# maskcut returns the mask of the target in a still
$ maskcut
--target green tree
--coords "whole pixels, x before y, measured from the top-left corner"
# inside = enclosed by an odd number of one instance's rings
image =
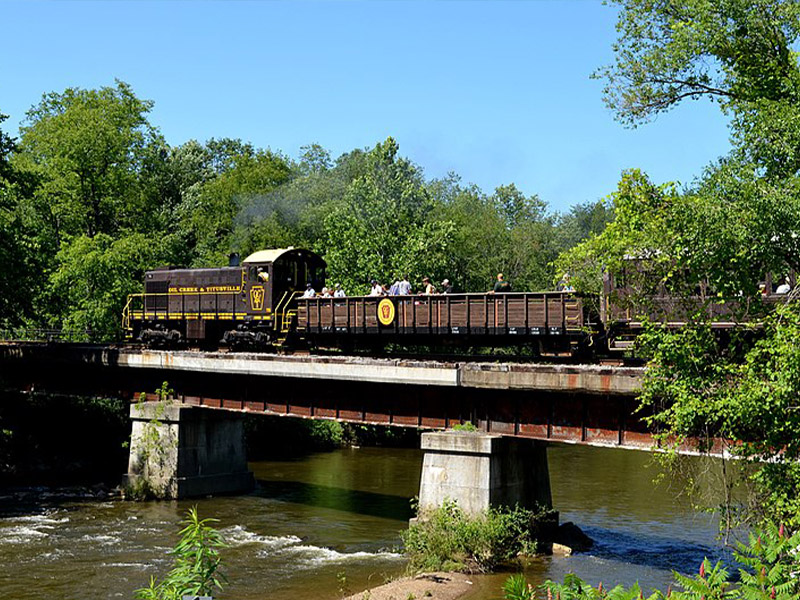
[[[327,253],[330,275],[351,293],[365,292],[372,277],[385,283],[402,274],[408,274],[416,279],[426,275],[437,278],[444,277],[454,228],[452,222],[435,220],[433,213],[433,201],[426,191],[420,171],[407,160],[397,156],[398,145],[391,137],[379,144],[367,155],[365,174],[354,179],[348,187],[344,197],[325,218]]]
[[[50,275],[42,304],[52,323],[60,323],[65,329],[92,330],[94,339],[105,339],[117,337],[121,330],[120,319],[128,294],[140,292],[145,270],[155,267],[165,253],[163,244],[144,233],[136,233],[116,239],[106,234],[99,234],[93,237],[79,236],[70,244],[63,247],[56,257],[59,267]]]
[[[20,198],[25,192],[26,184],[21,173],[16,170],[12,163],[13,155],[17,148],[15,140],[0,130],[0,325],[19,325],[32,311],[32,300],[35,283],[37,244],[33,234],[22,220],[19,208]],[[0,124],[8,118],[0,113]]]
[[[20,167],[37,175],[41,183],[35,191],[34,210],[41,214],[43,225],[49,226],[56,242],[81,234],[93,237],[100,233],[114,234],[122,229],[140,229],[148,224],[153,207],[142,193],[139,174],[152,144],[163,145],[157,132],[147,121],[147,114],[153,106],[152,101],[140,100],[126,83],[117,81],[115,86],[91,90],[69,88],[62,93],[46,93],[40,102],[28,111],[26,123],[21,129],[20,150],[16,157]]]
[[[792,0],[676,0],[669,2],[653,2],[649,0],[616,0],[620,7],[617,25],[618,38],[614,46],[615,64],[597,71],[597,76],[606,79],[605,98],[608,105],[624,123],[633,124],[645,121],[687,99],[707,97],[720,102],[724,109],[735,109],[763,101],[774,102],[796,102],[799,82],[796,56],[791,47],[800,32],[800,7]]]
[[[798,101],[798,59],[793,49],[800,33],[800,6],[796,2],[772,0],[680,0],[668,3],[622,0],[619,16],[615,64],[599,73],[607,79],[606,100],[624,122],[637,125],[687,98],[712,97],[731,118],[733,152],[708,167],[692,188],[679,190],[672,186],[655,186],[641,173],[627,172],[612,200],[614,218],[603,233],[591,238],[560,258],[559,266],[577,273],[582,289],[597,290],[603,268],[619,274],[628,256],[642,259],[640,268],[626,271],[639,281],[631,300],[646,310],[646,298],[658,286],[679,297],[689,294],[698,283],[708,284],[708,302],[725,308],[730,318],[746,322],[764,317],[757,283],[768,271],[780,276],[800,266],[800,202],[797,195],[800,140]],[[650,360],[641,400],[655,413],[651,421],[668,439],[697,439],[705,449],[710,438],[721,437],[741,441],[730,450],[753,460],[755,491],[751,504],[760,520],[776,517],[798,523],[797,429],[793,417],[798,309],[792,301],[765,320],[763,329],[726,336],[713,335],[707,311],[689,313],[690,326],[679,332],[653,326],[644,338],[640,352]]]
[[[191,234],[197,245],[197,256],[195,263],[199,266],[218,266],[225,263],[228,255],[233,249],[233,235],[236,221],[242,211],[255,198],[268,195],[291,178],[291,169],[286,159],[279,154],[262,150],[252,152],[248,150],[230,158],[229,166],[217,176],[208,181],[190,198],[182,211],[186,221],[184,226]]]

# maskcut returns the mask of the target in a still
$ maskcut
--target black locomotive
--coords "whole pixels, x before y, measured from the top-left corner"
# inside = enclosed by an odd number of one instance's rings
[[[324,286],[326,263],[322,257],[308,250],[288,248],[259,251],[249,256],[240,264],[234,259],[228,267],[213,269],[188,269],[164,268],[146,272],[144,293],[129,296],[123,315],[123,326],[129,339],[135,339],[156,347],[181,344],[215,347],[221,343],[234,348],[263,349],[302,345],[345,348],[380,347],[389,342],[410,345],[500,346],[526,344],[544,355],[567,356],[587,352],[600,354],[627,349],[643,325],[643,315],[671,326],[682,326],[688,307],[700,307],[707,301],[702,292],[680,298],[681,306],[668,294],[653,293],[646,310],[633,310],[625,300],[631,291],[625,287],[623,274],[607,275],[599,298],[566,291],[455,294],[410,296],[302,297],[308,283],[318,290]],[[728,307],[715,316],[715,327],[724,328],[738,326],[727,316]]]

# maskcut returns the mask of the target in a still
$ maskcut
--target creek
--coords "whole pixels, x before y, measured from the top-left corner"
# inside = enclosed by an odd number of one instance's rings
[[[132,598],[133,590],[146,585],[150,575],[162,575],[171,563],[167,551],[175,544],[180,521],[187,508],[197,505],[201,517],[219,518],[218,527],[231,545],[224,553],[229,585],[219,597],[231,600],[332,599],[380,584],[402,572],[406,563],[394,551],[399,544],[399,533],[411,515],[409,500],[418,493],[422,453],[413,449],[349,448],[287,460],[250,463],[259,485],[250,495],[201,499],[194,501],[141,503],[89,501],[55,502],[38,493],[22,503],[17,495],[0,497],[0,594],[0,598],[24,600]],[[555,445],[548,449],[554,506],[561,512],[561,522],[574,521],[596,542],[591,552],[565,557],[537,557],[525,572],[534,584],[574,572],[595,585],[639,582],[645,586],[665,589],[672,579],[671,569],[694,573],[704,556],[717,557],[723,553],[716,541],[717,525],[712,516],[692,511],[667,482],[653,483],[658,471],[647,452]],[[499,599],[506,573],[475,578],[470,600]]]

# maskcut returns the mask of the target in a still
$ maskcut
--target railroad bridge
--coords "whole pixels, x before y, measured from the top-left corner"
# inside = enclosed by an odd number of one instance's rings
[[[490,504],[551,502],[545,447],[552,442],[651,450],[655,440],[637,413],[636,395],[644,371],[639,367],[427,360],[334,355],[289,355],[147,350],[125,346],[17,342],[0,344],[0,382],[8,388],[55,394],[126,397],[131,400],[132,444],[128,477],[134,480],[146,471],[167,483],[167,496],[182,497],[241,490],[252,484],[252,476],[247,472],[242,423],[243,412],[425,429],[421,445],[425,453],[420,494],[420,506],[436,505],[446,497],[457,499],[468,511],[478,511]],[[152,453],[142,451],[144,431],[156,416],[163,446],[158,465],[153,465]],[[159,403],[154,392],[166,380],[171,391],[169,404]],[[454,425],[473,423],[478,432],[452,431]]]

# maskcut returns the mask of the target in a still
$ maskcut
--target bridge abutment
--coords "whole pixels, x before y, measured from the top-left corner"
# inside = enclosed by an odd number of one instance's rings
[[[254,486],[253,474],[247,469],[244,435],[243,418],[241,414],[159,402],[145,402],[131,405],[130,412],[132,427],[128,472],[126,476],[126,487],[161,498],[174,499],[248,491]]]
[[[468,514],[477,515],[492,507],[519,505],[528,509],[537,506],[552,507],[552,502],[546,448],[546,443],[485,433],[454,431],[422,433],[421,447],[424,453],[419,499],[419,513],[439,507],[447,500],[454,500]]]

